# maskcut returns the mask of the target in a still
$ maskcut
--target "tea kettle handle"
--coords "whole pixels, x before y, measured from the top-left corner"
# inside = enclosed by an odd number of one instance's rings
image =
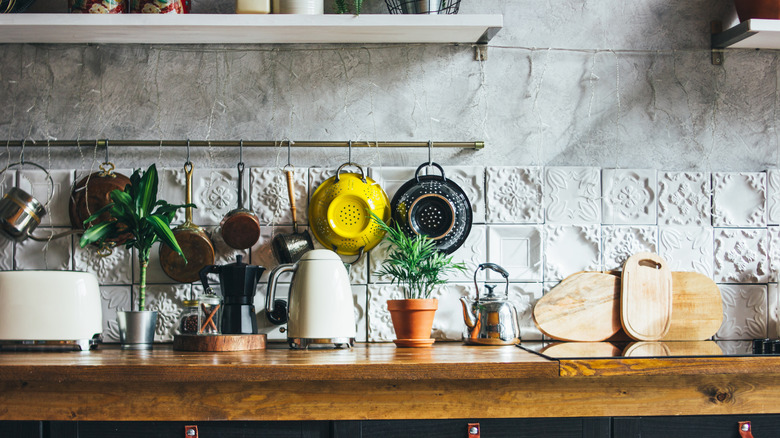
[[[483,263],[478,266],[474,273],[474,283],[477,297],[476,295],[477,300],[479,300],[479,288],[477,282],[477,274],[483,270],[489,269],[494,271],[500,273],[506,282],[506,292],[508,293],[509,278],[509,273],[502,267],[494,263]]]
[[[282,300],[276,300],[275,297],[277,282],[279,275],[285,272],[290,272],[294,271],[296,267],[295,264],[282,264],[274,268],[269,275],[269,281],[267,287],[265,308],[266,310],[266,316],[271,323],[278,325],[284,324],[287,320],[287,314],[286,303]]]
[[[209,292],[213,289],[209,286],[208,279],[208,275],[213,273],[214,274],[219,274],[221,266],[216,265],[208,265],[204,267],[199,271],[199,276],[200,280],[205,292]]]

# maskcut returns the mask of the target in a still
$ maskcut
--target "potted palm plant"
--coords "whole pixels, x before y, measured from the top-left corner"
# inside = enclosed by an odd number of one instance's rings
[[[150,348],[153,342],[157,316],[157,311],[145,311],[146,285],[146,275],[152,246],[159,241],[168,246],[184,258],[183,254],[170,227],[171,222],[177,210],[187,205],[175,205],[157,199],[158,181],[156,166],[153,164],[144,172],[137,168],[130,178],[130,183],[122,190],[115,189],[110,194],[111,203],[105,206],[84,221],[85,225],[96,219],[104,212],[108,212],[109,219],[95,224],[86,230],[78,242],[82,248],[93,243],[101,244],[110,239],[129,233],[133,236],[124,244],[126,249],[137,249],[140,269],[139,294],[139,311],[120,311],[117,316],[123,348]]]
[[[438,307],[438,300],[430,297],[435,287],[446,282],[443,277],[449,272],[466,270],[465,264],[454,262],[453,257],[438,251],[434,240],[422,234],[407,236],[398,224],[393,227],[389,226],[377,216],[370,212],[374,222],[386,232],[385,239],[391,244],[391,248],[377,275],[391,276],[391,283],[401,286],[403,293],[403,299],[388,300],[387,302],[397,339],[393,342],[400,347],[429,347],[436,341],[430,337],[435,313]]]

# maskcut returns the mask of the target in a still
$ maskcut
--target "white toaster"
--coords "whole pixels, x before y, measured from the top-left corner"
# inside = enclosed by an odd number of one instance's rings
[[[82,350],[96,348],[102,329],[102,309],[98,281],[94,274],[84,272],[64,271],[1,271],[0,276],[0,350],[33,349],[55,349]]]

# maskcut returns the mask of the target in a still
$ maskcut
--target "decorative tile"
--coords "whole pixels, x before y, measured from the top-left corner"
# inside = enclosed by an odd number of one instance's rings
[[[767,172],[767,220],[769,224],[775,225],[780,224],[780,169],[769,169]]]
[[[158,199],[162,199],[171,204],[184,205],[186,198],[186,180],[185,173],[182,167],[170,169],[158,169]],[[185,218],[185,209],[183,208],[178,210],[171,224],[180,224],[184,222]],[[193,186],[193,197],[195,190]]]
[[[368,330],[367,327],[367,301],[368,297],[367,286],[362,285],[356,286],[351,286],[355,308],[356,334],[356,342],[366,342]]]
[[[485,195],[485,168],[480,166],[444,166],[445,176],[454,182],[464,191],[472,205],[473,224],[481,224],[486,222],[486,213],[485,208],[486,204]]]
[[[10,169],[0,174],[0,197],[5,195],[8,190],[16,185],[17,177],[17,171],[13,169]],[[2,167],[5,167],[5,164],[11,164],[9,163],[3,163]]]
[[[664,172],[659,175],[658,214],[658,222],[662,225],[707,225],[711,224],[710,205],[711,182],[709,173],[697,172]]]
[[[193,173],[193,202],[199,207],[193,210],[194,222],[200,226],[213,225],[218,225],[226,214],[237,207],[237,197],[238,181],[236,169],[196,169]],[[248,201],[248,176],[245,172],[244,191],[244,199]]]
[[[131,286],[100,286],[100,292],[102,304],[103,332],[103,342],[120,342],[118,323],[116,319],[118,311],[127,311],[131,310]]]
[[[403,295],[399,287],[391,285],[381,285],[369,284],[368,289],[367,316],[368,332],[368,342],[389,342],[395,339],[395,335],[390,314],[387,308],[387,299],[401,299]]]
[[[718,340],[749,340],[757,338],[765,338],[767,334],[767,285],[731,285],[719,284],[723,301],[724,321],[721,327],[715,336]]]
[[[489,225],[488,230],[488,261],[499,265],[508,271],[510,281],[542,281],[542,226],[511,226]],[[490,269],[487,273],[487,278],[491,280],[500,280],[504,278],[498,273]]]
[[[57,169],[49,170],[51,182],[43,171],[29,168],[19,170],[19,187],[45,205],[46,214],[41,221],[41,226],[63,226],[70,227],[69,204],[71,189],[74,183],[74,171]]]
[[[537,302],[542,296],[542,283],[512,283],[509,287],[509,300],[515,306],[517,313],[520,332],[520,336],[522,340],[542,340],[543,336],[534,323],[532,313],[533,309]]]
[[[603,199],[602,197],[603,224],[657,224],[656,196],[656,170],[603,169],[602,176]]]
[[[455,263],[463,263],[467,266],[464,272],[456,271],[449,274],[445,277],[449,282],[465,281],[463,282],[473,281],[475,271],[479,265],[487,260],[487,247],[486,226],[482,225],[474,225],[471,229],[470,233],[463,245],[451,254]],[[478,279],[485,280],[485,272],[483,271],[478,274]]]
[[[471,296],[472,300],[475,295],[473,284],[460,284],[450,283],[436,288],[430,297],[438,299],[438,305],[433,322],[432,333],[432,338],[442,341],[462,341],[466,326],[463,317],[462,305],[459,298]]]
[[[387,240],[383,240],[369,252],[369,271],[368,273],[371,283],[391,283],[391,277],[386,275],[380,276],[376,274],[381,269],[392,245]]]
[[[780,227],[772,226],[768,227],[769,243],[769,276],[768,281],[772,282],[776,282],[780,281]]]
[[[101,285],[114,285],[121,284],[126,285],[132,283],[132,269],[134,254],[123,247],[115,248],[110,255],[103,257],[97,254],[96,248],[92,246],[88,246],[84,248],[80,248],[78,244],[74,244],[74,257],[73,262],[74,270],[90,272],[96,275]]]
[[[766,229],[716,229],[714,244],[715,253],[714,264],[714,274],[716,282],[733,283],[765,283],[769,280],[768,263],[768,233]]]
[[[323,182],[336,174],[337,168],[318,168],[308,168],[308,177],[309,191],[308,189],[309,199],[313,195],[315,191]]]
[[[370,176],[386,193],[391,201],[400,187],[408,181],[414,178],[416,169],[412,167],[372,167],[369,171]],[[425,176],[425,168],[420,174]]]
[[[15,266],[17,270],[32,270],[36,269],[45,270],[71,270],[72,250],[72,236],[68,236],[46,242],[39,242],[29,238],[18,244],[17,243],[15,254]],[[46,236],[67,230],[38,227],[35,231],[35,236]]]
[[[632,255],[639,252],[656,252],[657,231],[657,227],[646,226],[642,227],[618,226],[605,226],[602,231],[603,239],[603,252],[604,260],[603,265],[605,270],[620,270],[627,259]]]
[[[544,277],[546,281],[561,280],[570,275],[579,271],[596,270],[601,270],[601,227],[597,225],[545,225]]]
[[[670,266],[672,271],[695,271],[712,277],[714,252],[713,245],[713,229],[709,227],[659,227],[659,254]]]
[[[551,167],[546,169],[545,178],[545,206],[547,223],[582,224],[599,224],[601,220],[601,190],[600,169],[593,167]]]
[[[712,177],[713,191],[713,225],[727,227],[743,227],[766,226],[766,174],[762,172],[725,172],[721,173],[713,173]]]
[[[286,175],[283,171],[277,168],[252,168],[250,173],[251,177],[251,207],[263,225],[280,224],[292,224],[292,215],[290,207]],[[307,169],[296,169],[292,172],[298,225],[307,225],[308,196]]]
[[[486,171],[487,179],[487,222],[492,223],[540,223],[544,222],[542,204],[543,200],[542,169],[538,167],[523,168],[519,167],[488,167]]]
[[[178,333],[177,326],[183,310],[182,300],[191,299],[192,289],[189,284],[178,284],[176,285],[147,285],[146,292],[146,310],[153,310],[158,312],[157,322],[155,334],[155,342],[169,342],[173,341],[173,336]],[[138,287],[136,284],[133,289],[135,308],[137,308],[138,298]]]
[[[265,268],[260,280],[262,282],[267,282],[270,271],[280,264],[273,255],[271,246],[273,238],[277,233],[284,232],[292,232],[292,227],[284,227],[261,226],[261,233],[258,242],[250,249],[251,253],[250,260],[253,265],[261,266]],[[278,281],[288,282],[292,279],[290,275],[282,275]]]

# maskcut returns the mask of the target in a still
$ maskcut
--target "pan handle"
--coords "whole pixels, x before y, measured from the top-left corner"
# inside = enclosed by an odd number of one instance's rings
[[[243,161],[242,161],[237,164],[238,174],[238,194],[237,192],[238,208],[240,209],[244,209],[243,192],[243,178],[245,165]]]
[[[415,173],[415,178],[418,183],[420,183],[420,172],[423,168],[430,167],[434,167],[438,169],[441,174],[441,177],[442,181],[446,181],[446,179],[444,171],[442,167],[442,166],[437,163],[433,162],[429,162],[431,163],[424,163],[418,167]]]
[[[363,183],[367,183],[365,173],[362,167],[356,163],[350,162],[349,162],[342,164],[337,170],[337,171],[334,182],[339,182],[340,178],[341,171],[346,167],[349,166],[355,167],[359,170],[360,170],[361,175],[361,179]]]
[[[187,161],[184,166],[184,168],[186,179],[186,194],[185,203],[188,205],[185,209],[185,223],[193,223],[193,216],[192,207],[189,205],[192,204],[192,180],[193,166],[191,162]]]
[[[296,268],[296,264],[282,264],[273,269],[269,275],[269,280],[267,288],[265,308],[267,317],[270,322],[276,325],[284,324],[287,320],[287,307],[284,301],[275,299],[276,287],[279,275],[285,272],[293,272]]]
[[[288,194],[293,225],[293,233],[296,234],[298,233],[297,215],[297,211],[295,201],[295,197],[293,181],[293,170],[285,170],[286,175]]]

